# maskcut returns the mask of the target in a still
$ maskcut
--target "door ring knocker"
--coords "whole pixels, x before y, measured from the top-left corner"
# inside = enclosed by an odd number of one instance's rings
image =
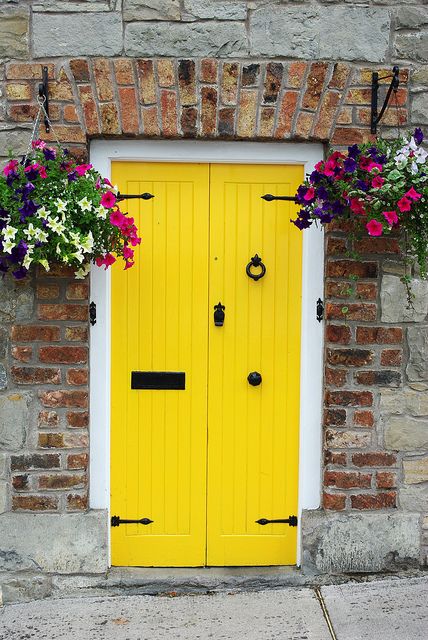
[[[263,262],[262,263],[262,258],[255,254],[251,259],[246,268],[247,276],[251,278],[256,281],[262,278],[266,273],[266,268]],[[251,270],[252,267],[259,267],[262,272],[254,274]]]

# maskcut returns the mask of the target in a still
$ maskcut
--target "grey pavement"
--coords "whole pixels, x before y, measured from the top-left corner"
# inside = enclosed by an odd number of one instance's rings
[[[7,605],[0,610],[0,640],[72,640],[174,640],[209,640],[333,640],[423,640],[428,638],[428,577],[409,579],[393,579],[364,583],[354,583],[321,587],[321,600],[314,589],[291,587],[281,589],[242,593],[218,593],[210,595],[156,596],[121,596],[39,600],[31,603]],[[330,633],[321,604],[326,607],[333,629]]]

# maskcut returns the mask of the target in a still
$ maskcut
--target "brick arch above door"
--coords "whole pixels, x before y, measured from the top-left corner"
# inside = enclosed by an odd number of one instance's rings
[[[85,156],[88,138],[113,137],[175,138],[312,141],[331,142],[334,146],[346,145],[369,139],[371,69],[354,64],[319,61],[242,61],[207,59],[136,59],[122,58],[85,58],[35,63],[10,62],[6,67],[7,116],[9,121],[24,123],[31,120],[36,112],[35,98],[43,64],[49,68],[50,113],[58,139],[68,145],[76,155]],[[409,72],[404,68],[401,72],[402,86],[398,90],[396,103],[388,109],[382,121],[391,127],[407,123],[408,92],[405,84]],[[42,131],[44,139],[54,139],[53,135]],[[387,75],[390,71],[377,68],[381,75]]]

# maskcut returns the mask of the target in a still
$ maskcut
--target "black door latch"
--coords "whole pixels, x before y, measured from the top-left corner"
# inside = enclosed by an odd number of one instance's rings
[[[274,519],[270,520],[265,518],[261,518],[255,522],[261,525],[265,525],[275,523],[283,523],[293,527],[297,526],[298,522],[298,520],[297,516],[293,515],[288,517],[290,518],[286,519]]]
[[[150,524],[154,521],[148,518],[144,518],[137,520],[121,519],[120,516],[112,516],[111,519],[111,525],[112,527],[116,527],[122,524],[137,524],[148,525]]]
[[[218,304],[214,306],[214,322],[215,326],[223,326],[225,317],[225,312],[224,314],[225,307],[220,301]]]

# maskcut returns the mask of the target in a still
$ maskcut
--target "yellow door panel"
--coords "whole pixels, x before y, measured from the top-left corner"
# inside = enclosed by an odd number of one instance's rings
[[[259,197],[265,193],[293,194],[303,177],[303,167],[285,166],[211,165],[210,248],[210,306],[220,301],[226,306],[224,327],[216,327],[211,321],[209,331],[209,398],[207,565],[253,565],[294,564],[296,559],[296,529],[285,524],[259,525],[255,520],[285,518],[297,512],[299,378],[301,271],[301,241],[299,232],[289,223],[292,204],[283,201],[267,203]],[[257,281],[249,279],[245,267],[256,253],[261,257],[266,267],[266,275]],[[263,378],[260,386],[251,386],[247,380],[249,372],[259,372]]]
[[[111,513],[125,519],[150,518],[154,522],[147,526],[130,524],[112,528],[112,564],[117,565],[168,566],[205,565],[206,537],[207,336],[208,276],[209,166],[121,162],[112,165],[112,178],[122,193],[152,192],[156,197],[150,201],[128,200],[124,207],[134,218],[143,238],[134,267],[125,272],[119,266],[112,271],[112,364]],[[131,371],[155,371],[186,372],[185,390],[131,390]]]
[[[112,484],[111,513],[125,519],[150,518],[154,522],[147,526],[132,524],[112,528],[112,557],[114,565],[169,566],[295,564],[296,529],[283,524],[258,525],[255,520],[284,518],[297,513],[298,429],[301,270],[301,237],[289,220],[294,213],[292,203],[261,201],[263,193],[293,194],[303,177],[303,166],[162,164],[113,162],[112,177],[123,193],[154,192],[153,201],[128,201],[127,210],[135,217],[143,239],[134,268],[124,273],[119,265],[112,273]],[[183,371],[186,376],[186,390],[130,390],[131,371]],[[256,253],[263,259],[267,275],[255,282],[246,275],[246,266]],[[219,301],[226,306],[224,327],[214,327],[213,308]],[[262,384],[251,387],[246,378],[253,371],[261,372]]]

